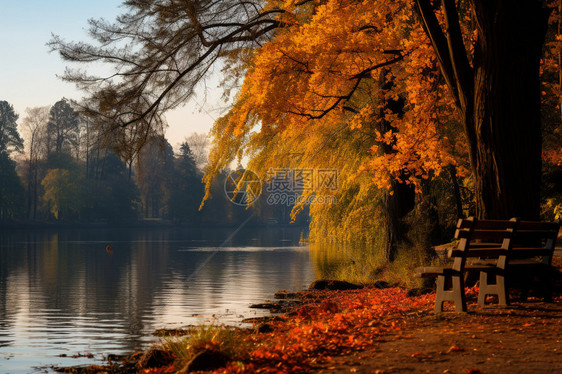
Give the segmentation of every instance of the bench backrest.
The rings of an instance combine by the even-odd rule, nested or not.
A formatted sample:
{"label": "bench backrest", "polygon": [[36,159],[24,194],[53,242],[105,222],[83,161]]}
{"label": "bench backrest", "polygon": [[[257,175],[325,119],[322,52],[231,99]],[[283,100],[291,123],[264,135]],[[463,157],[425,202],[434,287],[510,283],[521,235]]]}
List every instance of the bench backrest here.
{"label": "bench backrest", "polygon": [[[498,259],[498,266],[504,268],[510,255],[515,255],[519,258],[525,258],[542,257],[542,262],[549,264],[551,263],[560,225],[554,222],[524,221],[514,218],[507,220],[479,220],[472,217],[458,221],[455,237],[460,240],[457,255],[462,251],[468,251],[479,248],[479,246],[496,247],[502,250],[502,254]],[[467,253],[461,257],[468,257]],[[459,264],[464,266],[464,262]],[[517,249],[525,249],[523,251]]]}
{"label": "bench backrest", "polygon": [[465,219],[460,219],[457,224],[457,229],[455,233],[455,238],[460,240],[465,239],[471,244],[485,243],[487,246],[493,244],[500,246],[505,246],[505,249],[508,249],[509,241],[512,237],[514,232],[518,228],[520,221],[515,218],[508,220],[479,220],[473,217],[470,217]]}
{"label": "bench backrest", "polygon": [[538,256],[542,257],[542,262],[550,265],[555,248],[557,238],[560,227],[560,223],[550,222],[526,221],[520,221],[514,235],[512,247],[516,250],[522,248],[526,249],[526,256],[522,256],[528,258],[532,257],[533,252],[536,252]]}
{"label": "bench backrest", "polygon": [[497,264],[498,266],[505,267],[507,260],[507,255],[511,247],[514,233],[520,221],[515,218],[508,220],[479,220],[474,217],[458,220],[455,236],[459,241],[453,266],[457,270],[463,270],[470,250],[482,246],[489,248],[493,247],[501,250]]}

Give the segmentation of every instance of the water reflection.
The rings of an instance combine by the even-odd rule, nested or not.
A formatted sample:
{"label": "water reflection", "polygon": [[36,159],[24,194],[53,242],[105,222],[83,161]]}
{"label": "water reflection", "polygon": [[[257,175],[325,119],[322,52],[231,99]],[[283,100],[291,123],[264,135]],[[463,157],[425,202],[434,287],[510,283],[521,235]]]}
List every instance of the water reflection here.
{"label": "water reflection", "polygon": [[382,252],[374,250],[373,245],[343,244],[327,242],[321,242],[319,243],[310,243],[309,247],[311,260],[313,262],[316,276],[317,279],[337,279],[360,283],[363,282],[372,282],[377,279],[376,270],[386,263]]}
{"label": "water reflection", "polygon": [[[99,360],[102,353],[124,353],[143,347],[151,341],[150,333],[157,328],[172,327],[209,320],[214,315],[223,323],[236,323],[242,315],[249,316],[256,312],[248,309],[248,305],[269,298],[279,289],[303,289],[314,279],[307,247],[299,246],[300,231],[285,229],[248,229],[236,236],[223,248],[218,248],[232,230],[120,230],[16,231],[0,233],[0,371],[4,373],[29,373],[30,367],[51,364],[76,364],[86,361],[59,357],[62,353],[70,356],[79,352],[93,352]],[[113,243],[113,253],[106,252],[106,246]],[[194,275],[195,270],[210,258],[208,262]]]}

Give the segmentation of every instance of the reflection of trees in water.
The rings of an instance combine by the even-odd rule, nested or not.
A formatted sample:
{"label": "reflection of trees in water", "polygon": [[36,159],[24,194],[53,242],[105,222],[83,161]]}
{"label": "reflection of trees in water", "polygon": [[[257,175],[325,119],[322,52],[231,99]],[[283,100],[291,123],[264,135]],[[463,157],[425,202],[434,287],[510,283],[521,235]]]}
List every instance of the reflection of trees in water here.
{"label": "reflection of trees in water", "polygon": [[337,279],[358,282],[367,282],[375,280],[373,271],[380,267],[385,261],[383,255],[374,251],[366,246],[325,242],[320,243],[310,243],[310,258],[314,266],[316,279]]}
{"label": "reflection of trees in water", "polygon": [[[103,340],[106,345],[108,338],[104,334],[111,334],[112,343],[124,350],[138,349],[148,334],[166,322],[166,318],[183,318],[182,323],[191,323],[186,319],[192,314],[204,313],[209,310],[224,310],[233,304],[244,307],[263,298],[263,291],[274,293],[279,288],[304,287],[310,280],[308,252],[291,250],[259,251],[252,247],[268,245],[279,247],[298,244],[300,230],[258,229],[245,229],[227,245],[238,247],[250,247],[231,251],[220,251],[190,280],[191,275],[214,251],[189,251],[195,247],[218,247],[233,230],[100,230],[45,230],[16,232],[0,236],[0,325],[5,332],[14,329],[13,322],[24,309],[33,314],[52,313],[36,323],[44,323],[45,330],[56,332],[57,337],[79,333],[84,335],[82,339]],[[108,254],[105,248],[108,243],[113,243],[113,254]]]}

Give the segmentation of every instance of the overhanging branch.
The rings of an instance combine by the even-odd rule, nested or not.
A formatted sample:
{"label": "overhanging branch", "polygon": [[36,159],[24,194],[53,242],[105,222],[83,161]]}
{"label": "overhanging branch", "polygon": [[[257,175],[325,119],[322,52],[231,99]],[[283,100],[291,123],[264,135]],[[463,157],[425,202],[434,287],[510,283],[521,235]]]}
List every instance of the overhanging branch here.
{"label": "overhanging branch", "polygon": [[456,104],[459,108],[460,106],[459,94],[452,61],[447,39],[444,34],[442,29],[432,8],[429,0],[415,0],[415,9],[420,17],[423,28],[429,38],[436,53],[440,68],[447,84],[453,95]]}

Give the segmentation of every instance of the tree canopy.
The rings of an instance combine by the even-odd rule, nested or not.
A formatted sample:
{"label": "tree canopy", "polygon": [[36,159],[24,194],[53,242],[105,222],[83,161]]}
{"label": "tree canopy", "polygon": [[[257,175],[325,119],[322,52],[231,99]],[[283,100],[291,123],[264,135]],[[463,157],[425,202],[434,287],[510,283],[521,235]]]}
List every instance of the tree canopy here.
{"label": "tree canopy", "polygon": [[[311,208],[314,226],[327,217],[339,217],[339,222],[355,217],[365,219],[367,212],[378,219],[387,221],[385,231],[392,231],[413,207],[411,190],[421,196],[429,181],[438,177],[450,179],[459,215],[463,214],[461,186],[474,192],[475,210],[480,217],[501,218],[517,216],[536,220],[540,212],[541,153],[545,127],[541,127],[541,61],[552,5],[541,1],[427,0],[383,2],[351,0],[161,1],[125,0],[125,12],[114,23],[95,19],[89,22],[94,43],[67,42],[56,36],[49,45],[68,61],[87,63],[95,61],[113,65],[114,74],[104,77],[90,76],[87,71],[67,70],[64,77],[90,94],[82,107],[109,134],[130,132],[139,143],[162,131],[164,123],[160,114],[183,103],[219,61],[225,74],[225,88],[237,90],[231,110],[216,122],[212,132],[213,144],[205,178],[208,196],[214,180],[231,162],[248,157],[250,167],[264,178],[271,178],[270,168],[335,168],[340,172],[339,208],[319,205]],[[328,191],[308,191],[315,197]]]}
{"label": "tree canopy", "polygon": [[68,152],[72,147],[76,147],[78,143],[79,122],[78,115],[69,103],[64,98],[53,105],[50,110],[49,120],[47,126],[47,146],[48,152],[54,152],[61,153],[63,150]]}

